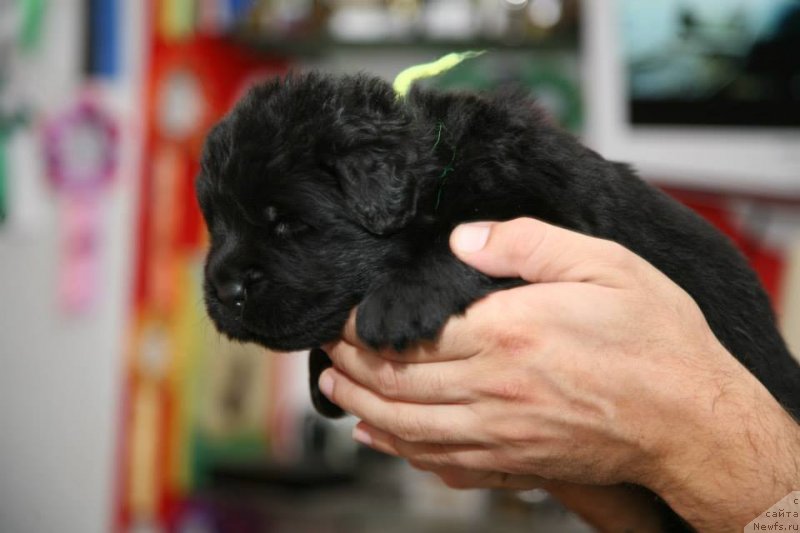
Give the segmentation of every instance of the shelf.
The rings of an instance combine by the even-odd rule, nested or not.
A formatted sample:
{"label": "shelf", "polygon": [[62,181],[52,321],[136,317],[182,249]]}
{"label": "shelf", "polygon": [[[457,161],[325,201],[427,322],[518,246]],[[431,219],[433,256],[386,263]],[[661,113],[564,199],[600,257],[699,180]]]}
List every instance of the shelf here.
{"label": "shelf", "polygon": [[562,35],[534,40],[527,40],[519,42],[481,39],[471,40],[433,40],[424,38],[411,40],[349,41],[343,41],[326,38],[315,38],[304,40],[290,38],[285,40],[242,34],[233,37],[236,41],[247,47],[264,52],[284,55],[317,57],[340,51],[374,51],[379,52],[433,50],[441,52],[472,50],[533,51],[575,51],[578,47],[578,35]]}

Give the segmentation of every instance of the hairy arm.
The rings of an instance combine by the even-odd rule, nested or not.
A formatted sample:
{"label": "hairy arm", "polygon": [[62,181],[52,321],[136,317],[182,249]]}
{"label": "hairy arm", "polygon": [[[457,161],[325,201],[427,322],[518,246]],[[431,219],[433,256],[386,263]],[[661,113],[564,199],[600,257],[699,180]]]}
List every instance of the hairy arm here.
{"label": "hairy arm", "polygon": [[741,366],[718,378],[718,386],[705,392],[703,400],[693,403],[697,410],[683,409],[679,416],[692,426],[694,437],[701,445],[676,440],[670,444],[671,453],[663,457],[660,468],[654,474],[650,487],[663,497],[671,507],[700,531],[738,531],[753,519],[792,491],[800,489],[800,427],[757,380]]}

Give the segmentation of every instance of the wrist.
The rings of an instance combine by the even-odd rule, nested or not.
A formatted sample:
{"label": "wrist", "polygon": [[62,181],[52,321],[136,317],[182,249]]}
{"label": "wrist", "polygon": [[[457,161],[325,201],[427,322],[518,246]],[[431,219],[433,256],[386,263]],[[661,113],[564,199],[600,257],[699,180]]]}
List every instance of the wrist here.
{"label": "wrist", "polygon": [[602,532],[634,531],[643,533],[650,532],[660,532],[662,529],[656,501],[651,494],[637,487],[622,485],[594,486],[555,481],[547,481],[543,487],[566,508],[580,516],[595,529]]}
{"label": "wrist", "polygon": [[695,385],[694,399],[675,410],[682,425],[681,431],[670,431],[676,437],[665,449],[653,471],[648,487],[659,495],[679,514],[700,531],[740,530],[751,520],[792,491],[800,488],[800,428],[756,378],[725,352],[728,364],[725,373],[716,367]]}

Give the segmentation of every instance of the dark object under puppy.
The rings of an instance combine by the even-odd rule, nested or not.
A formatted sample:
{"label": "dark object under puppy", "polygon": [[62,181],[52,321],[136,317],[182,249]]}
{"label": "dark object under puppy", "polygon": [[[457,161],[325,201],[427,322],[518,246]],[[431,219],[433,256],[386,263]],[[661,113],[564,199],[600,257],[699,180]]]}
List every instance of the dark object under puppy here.
{"label": "dark object under puppy", "polygon": [[[465,221],[534,217],[580,232],[616,241],[649,261],[694,297],[717,337],[794,416],[800,414],[800,369],[779,335],[769,302],[755,275],[729,241],[695,214],[637,178],[627,166],[607,161],[549,123],[541,111],[523,94],[442,93],[414,88],[406,99],[398,99],[388,83],[366,76],[331,77],[309,73],[258,85],[209,133],[196,190],[212,239],[206,267],[205,294],[208,311],[218,329],[232,338],[282,350],[311,349],[338,337],[351,309],[358,305],[357,332],[369,345],[402,348],[420,339],[434,339],[446,320],[489,292],[517,284],[516,280],[491,279],[458,261],[449,251],[448,238],[453,227]],[[318,409],[329,416],[342,413],[316,390],[316,378],[329,363],[321,350],[313,350],[311,361],[313,398]]]}

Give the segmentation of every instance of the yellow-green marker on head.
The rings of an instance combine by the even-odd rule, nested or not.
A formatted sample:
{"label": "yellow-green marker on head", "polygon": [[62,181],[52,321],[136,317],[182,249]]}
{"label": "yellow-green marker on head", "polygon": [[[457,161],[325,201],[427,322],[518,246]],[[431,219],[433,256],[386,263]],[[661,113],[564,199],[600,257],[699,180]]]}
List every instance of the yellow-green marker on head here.
{"label": "yellow-green marker on head", "polygon": [[413,83],[421,79],[432,77],[438,75],[451,69],[466,59],[470,59],[482,55],[486,51],[467,51],[465,52],[448,54],[433,62],[412,66],[400,72],[394,80],[393,87],[399,98],[405,97],[408,93]]}

